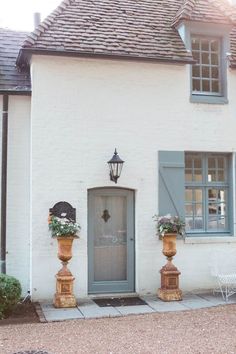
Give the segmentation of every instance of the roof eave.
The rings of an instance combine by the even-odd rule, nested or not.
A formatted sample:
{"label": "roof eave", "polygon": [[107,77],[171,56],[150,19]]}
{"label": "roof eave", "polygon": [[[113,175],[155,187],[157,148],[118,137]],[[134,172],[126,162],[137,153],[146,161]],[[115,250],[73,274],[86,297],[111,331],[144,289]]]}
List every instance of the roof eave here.
{"label": "roof eave", "polygon": [[0,89],[0,95],[6,94],[11,95],[21,95],[30,96],[31,94],[31,89],[24,90],[10,89]]}
{"label": "roof eave", "polygon": [[29,66],[30,58],[33,54],[42,55],[62,56],[69,57],[94,58],[107,59],[138,61],[158,62],[178,64],[192,64],[195,62],[191,56],[184,58],[167,58],[147,56],[139,56],[119,54],[99,53],[87,52],[71,51],[59,50],[61,51],[51,49],[27,48],[21,48],[16,62],[19,67],[24,67]]}

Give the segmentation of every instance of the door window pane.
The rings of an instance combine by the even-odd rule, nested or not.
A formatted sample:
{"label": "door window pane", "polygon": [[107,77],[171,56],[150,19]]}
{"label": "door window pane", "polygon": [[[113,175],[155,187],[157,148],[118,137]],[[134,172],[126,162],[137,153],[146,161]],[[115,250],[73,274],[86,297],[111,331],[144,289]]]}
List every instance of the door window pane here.
{"label": "door window pane", "polygon": [[[95,218],[96,222],[94,224],[94,281],[112,281],[127,280],[127,202],[126,197],[120,197],[116,196],[112,197],[101,196],[95,198]],[[109,218],[104,218],[104,211],[109,214]]]}

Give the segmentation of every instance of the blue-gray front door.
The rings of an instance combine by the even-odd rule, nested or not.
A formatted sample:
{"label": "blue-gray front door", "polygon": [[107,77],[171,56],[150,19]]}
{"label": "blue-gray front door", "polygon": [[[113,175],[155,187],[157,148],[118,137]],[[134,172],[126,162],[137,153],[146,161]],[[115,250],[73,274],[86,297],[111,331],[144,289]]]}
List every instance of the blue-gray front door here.
{"label": "blue-gray front door", "polygon": [[88,287],[89,293],[104,293],[127,292],[134,292],[135,288],[134,283],[134,213],[134,193],[130,190],[118,188],[102,188],[90,190],[88,196],[88,268],[89,272]]}

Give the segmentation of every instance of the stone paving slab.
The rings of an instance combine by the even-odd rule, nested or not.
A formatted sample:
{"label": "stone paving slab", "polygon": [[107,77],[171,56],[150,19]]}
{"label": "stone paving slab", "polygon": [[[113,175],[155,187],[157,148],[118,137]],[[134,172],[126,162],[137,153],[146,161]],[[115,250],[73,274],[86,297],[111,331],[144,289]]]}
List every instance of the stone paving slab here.
{"label": "stone paving slab", "polygon": [[140,296],[148,305],[128,306],[110,307],[99,307],[93,300],[88,298],[79,300],[77,308],[61,309],[57,309],[51,304],[41,303],[40,305],[47,322],[56,321],[61,321],[71,319],[102,318],[100,317],[114,317],[135,314],[141,314],[159,312],[183,311],[211,307],[221,305],[236,303],[236,295],[231,296],[226,304],[220,293],[213,295],[212,293],[198,294],[186,293],[183,297],[182,301],[165,302],[159,299],[155,295],[145,296]]}
{"label": "stone paving slab", "polygon": [[166,302],[151,300],[146,300],[146,302],[151,308],[155,310],[155,312],[165,312],[176,311],[180,311],[189,310],[189,308],[183,305],[181,301]]}
{"label": "stone paving slab", "polygon": [[207,299],[194,294],[188,294],[184,296],[182,302],[181,300],[182,305],[183,305],[190,309],[197,309],[209,307],[213,306],[213,304],[208,300]]}
{"label": "stone paving slab", "polygon": [[48,322],[55,321],[60,321],[72,319],[80,319],[84,318],[84,317],[80,311],[79,312],[78,308],[71,308],[59,309],[50,304],[41,304],[41,307],[45,317]]}
{"label": "stone paving slab", "polygon": [[96,304],[93,302],[91,303],[83,304],[78,306],[79,311],[83,314],[84,318],[93,318],[108,317],[112,317],[121,316],[121,314],[116,308],[112,307],[100,307]]}
{"label": "stone paving slab", "polygon": [[146,305],[140,305],[136,306],[120,306],[115,308],[123,315],[138,314],[150,313],[155,312],[150,306]]}

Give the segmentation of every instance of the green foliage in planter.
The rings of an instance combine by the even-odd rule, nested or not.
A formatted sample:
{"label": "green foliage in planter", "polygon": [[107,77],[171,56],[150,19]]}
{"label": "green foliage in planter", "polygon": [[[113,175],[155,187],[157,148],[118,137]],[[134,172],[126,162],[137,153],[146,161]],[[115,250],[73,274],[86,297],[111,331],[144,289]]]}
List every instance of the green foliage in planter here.
{"label": "green foliage in planter", "polygon": [[17,303],[19,302],[21,294],[21,286],[19,281],[15,278],[14,277],[3,274],[0,273],[0,319],[4,319],[3,318],[8,316],[14,308]]}

